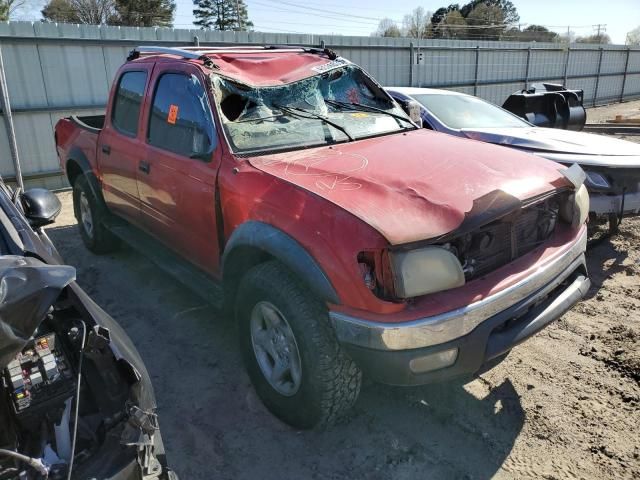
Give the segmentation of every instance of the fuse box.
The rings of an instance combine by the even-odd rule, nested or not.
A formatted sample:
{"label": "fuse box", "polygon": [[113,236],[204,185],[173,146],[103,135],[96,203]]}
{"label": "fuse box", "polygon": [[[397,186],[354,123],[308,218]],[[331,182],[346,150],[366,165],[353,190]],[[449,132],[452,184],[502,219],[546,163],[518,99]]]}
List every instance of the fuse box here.
{"label": "fuse box", "polygon": [[62,347],[54,333],[50,333],[38,337],[29,342],[25,348],[10,362],[4,372],[3,379],[5,390],[9,392],[9,401],[18,420],[23,424],[31,419],[38,421],[46,414],[54,414],[56,409],[61,408],[66,400],[72,396],[75,389],[75,383],[70,365]]}

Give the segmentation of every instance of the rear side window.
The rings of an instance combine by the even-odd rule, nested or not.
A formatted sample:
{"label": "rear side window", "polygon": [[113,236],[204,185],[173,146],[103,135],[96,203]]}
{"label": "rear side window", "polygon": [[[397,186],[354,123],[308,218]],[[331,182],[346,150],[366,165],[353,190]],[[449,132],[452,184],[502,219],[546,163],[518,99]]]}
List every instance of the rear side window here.
{"label": "rear side window", "polygon": [[147,76],[147,72],[125,72],[121,77],[115,97],[112,116],[112,124],[121,132],[134,136],[137,134],[138,127],[139,115],[146,83]]}
{"label": "rear side window", "polygon": [[189,75],[168,73],[161,76],[158,81],[149,122],[148,139],[149,144],[189,157],[194,157],[206,155],[212,152],[216,144],[215,132],[212,115],[206,92],[198,78],[194,75]]}

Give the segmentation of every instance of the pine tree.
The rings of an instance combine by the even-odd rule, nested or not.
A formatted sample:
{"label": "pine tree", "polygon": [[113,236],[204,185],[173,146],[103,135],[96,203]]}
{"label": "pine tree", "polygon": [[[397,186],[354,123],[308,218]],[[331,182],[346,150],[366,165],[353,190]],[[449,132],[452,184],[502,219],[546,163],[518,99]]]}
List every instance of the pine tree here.
{"label": "pine tree", "polygon": [[171,27],[173,23],[173,18],[176,6],[174,0],[116,0],[116,8],[119,18],[119,24],[126,26],[152,27],[154,26]]}
{"label": "pine tree", "polygon": [[248,19],[247,7],[243,0],[193,0],[195,7],[193,13],[197,20],[193,23],[203,29],[243,31],[249,30],[253,27],[253,23]]}

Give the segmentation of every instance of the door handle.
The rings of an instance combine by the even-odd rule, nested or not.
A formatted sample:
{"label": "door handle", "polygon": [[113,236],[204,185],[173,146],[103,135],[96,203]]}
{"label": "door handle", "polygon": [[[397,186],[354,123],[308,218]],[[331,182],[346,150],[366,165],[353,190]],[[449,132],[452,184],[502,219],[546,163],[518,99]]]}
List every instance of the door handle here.
{"label": "door handle", "polygon": [[109,145],[103,144],[101,147],[102,152],[107,155],[109,155],[111,151],[111,149]]}
{"label": "door handle", "polygon": [[147,174],[151,173],[150,172],[150,165],[148,162],[144,161],[140,161],[139,164],[139,170],[144,173]]}

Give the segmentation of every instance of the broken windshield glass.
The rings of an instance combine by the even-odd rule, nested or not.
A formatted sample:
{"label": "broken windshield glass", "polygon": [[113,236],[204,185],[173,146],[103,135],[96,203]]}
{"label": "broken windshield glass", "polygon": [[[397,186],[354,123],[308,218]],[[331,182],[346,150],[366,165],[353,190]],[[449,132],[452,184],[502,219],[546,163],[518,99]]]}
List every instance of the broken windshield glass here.
{"label": "broken windshield glass", "polygon": [[269,87],[249,87],[218,77],[214,77],[216,99],[227,136],[235,153],[256,153],[330,144],[391,133],[409,128],[415,128],[406,115],[393,101],[388,98],[376,84],[357,67],[351,65],[286,85]]}

